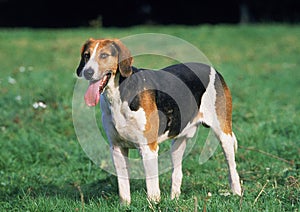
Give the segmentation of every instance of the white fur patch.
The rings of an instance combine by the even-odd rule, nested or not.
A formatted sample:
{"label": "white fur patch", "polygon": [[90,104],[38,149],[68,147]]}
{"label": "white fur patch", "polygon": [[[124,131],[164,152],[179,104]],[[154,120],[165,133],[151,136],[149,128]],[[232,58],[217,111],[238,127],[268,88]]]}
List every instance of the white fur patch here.
{"label": "white fur patch", "polygon": [[209,83],[206,89],[206,92],[203,94],[199,111],[203,114],[203,122],[212,127],[216,130],[217,129],[216,127],[220,128],[220,125],[216,115],[216,110],[215,106],[216,98],[215,79],[216,75],[216,71],[211,66],[211,70],[209,78],[210,78]]}
{"label": "white fur patch", "polygon": [[[111,115],[111,120],[114,127],[117,131],[121,140],[126,140],[126,141],[138,144],[147,144],[147,140],[144,136],[144,132],[146,123],[146,115],[144,109],[140,108],[136,111],[132,111],[129,106],[127,101],[123,102],[121,100],[119,89],[114,87],[113,83],[114,79],[111,78],[107,87],[113,88],[111,89],[107,89],[104,95],[106,95],[106,106],[103,105],[108,110]],[[103,120],[105,125],[106,120]],[[102,103],[100,107],[102,108]]]}

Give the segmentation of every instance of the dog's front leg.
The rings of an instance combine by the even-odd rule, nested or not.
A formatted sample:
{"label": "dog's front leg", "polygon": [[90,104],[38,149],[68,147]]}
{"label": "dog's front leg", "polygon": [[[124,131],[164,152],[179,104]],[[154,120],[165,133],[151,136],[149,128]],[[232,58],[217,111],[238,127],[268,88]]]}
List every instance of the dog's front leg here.
{"label": "dog's front leg", "polygon": [[154,151],[150,149],[148,145],[143,145],[143,146],[139,148],[142,158],[144,167],[146,180],[147,194],[149,200],[158,203],[160,200],[159,178],[158,175],[158,148]]}
{"label": "dog's front leg", "polygon": [[120,196],[121,204],[130,204],[131,200],[130,191],[129,172],[128,163],[128,149],[117,146],[112,146],[111,148],[113,160],[117,175],[118,181],[119,194]]}

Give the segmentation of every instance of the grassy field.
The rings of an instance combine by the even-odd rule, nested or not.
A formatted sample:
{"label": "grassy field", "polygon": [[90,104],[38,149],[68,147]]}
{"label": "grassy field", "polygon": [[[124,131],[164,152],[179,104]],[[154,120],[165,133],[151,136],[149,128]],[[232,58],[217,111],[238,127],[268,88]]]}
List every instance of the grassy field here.
{"label": "grassy field", "polygon": [[[74,29],[62,30],[0,29],[0,207],[0,211],[161,211],[300,211],[300,205],[300,85],[300,26],[295,25],[203,26],[198,27],[168,26],[138,27],[119,29]],[[170,181],[170,172],[160,175],[162,198],[161,204],[153,205],[146,200],[145,184],[144,180],[132,180],[132,204],[126,208],[119,205],[116,177],[100,169],[88,158],[78,142],[73,126],[72,115],[72,97],[76,78],[74,73],[79,61],[79,51],[84,41],[91,37],[122,37],[146,32],[166,33],[184,39],[200,49],[223,75],[232,91],[234,112],[233,117],[233,127],[239,142],[239,148],[236,158],[240,175],[243,182],[244,196],[240,198],[228,194],[227,169],[220,147],[211,159],[201,166],[198,162],[203,142],[198,142],[184,161],[182,195],[179,200],[173,201],[169,200]],[[140,57],[136,59],[136,64],[141,67],[156,68],[168,65],[165,59]],[[34,103],[41,101],[46,104],[46,108],[33,108]],[[205,138],[208,131],[201,128],[202,135],[200,140]]]}

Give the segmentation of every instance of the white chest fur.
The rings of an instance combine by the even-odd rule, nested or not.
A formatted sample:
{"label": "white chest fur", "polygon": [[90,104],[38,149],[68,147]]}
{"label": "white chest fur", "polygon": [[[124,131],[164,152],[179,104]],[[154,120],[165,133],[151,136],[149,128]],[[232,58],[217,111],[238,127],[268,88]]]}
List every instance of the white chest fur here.
{"label": "white chest fur", "polygon": [[101,100],[102,120],[104,128],[110,141],[126,141],[136,146],[136,144],[146,144],[147,142],[144,136],[144,132],[146,123],[146,115],[142,107],[136,111],[132,111],[126,101],[122,102],[120,97],[120,93],[118,87],[114,87],[113,83],[109,84],[103,96],[102,94]]}

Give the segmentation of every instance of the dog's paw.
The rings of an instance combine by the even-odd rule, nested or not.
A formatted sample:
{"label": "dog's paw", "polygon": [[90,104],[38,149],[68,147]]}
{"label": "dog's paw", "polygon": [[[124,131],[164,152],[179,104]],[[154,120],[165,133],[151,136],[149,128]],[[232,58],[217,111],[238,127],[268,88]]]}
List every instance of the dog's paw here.
{"label": "dog's paw", "polygon": [[231,183],[231,189],[234,195],[242,196],[242,191],[240,183],[239,182],[237,183]]}
{"label": "dog's paw", "polygon": [[161,199],[160,195],[160,191],[159,193],[155,194],[148,195],[148,198],[147,198],[149,202],[151,202],[157,204],[159,203]]}
{"label": "dog's paw", "polygon": [[131,202],[131,198],[120,198],[120,205],[123,206],[129,206]]}
{"label": "dog's paw", "polygon": [[172,189],[171,194],[171,200],[176,199],[178,199],[181,193],[179,189],[179,191],[173,191]]}

